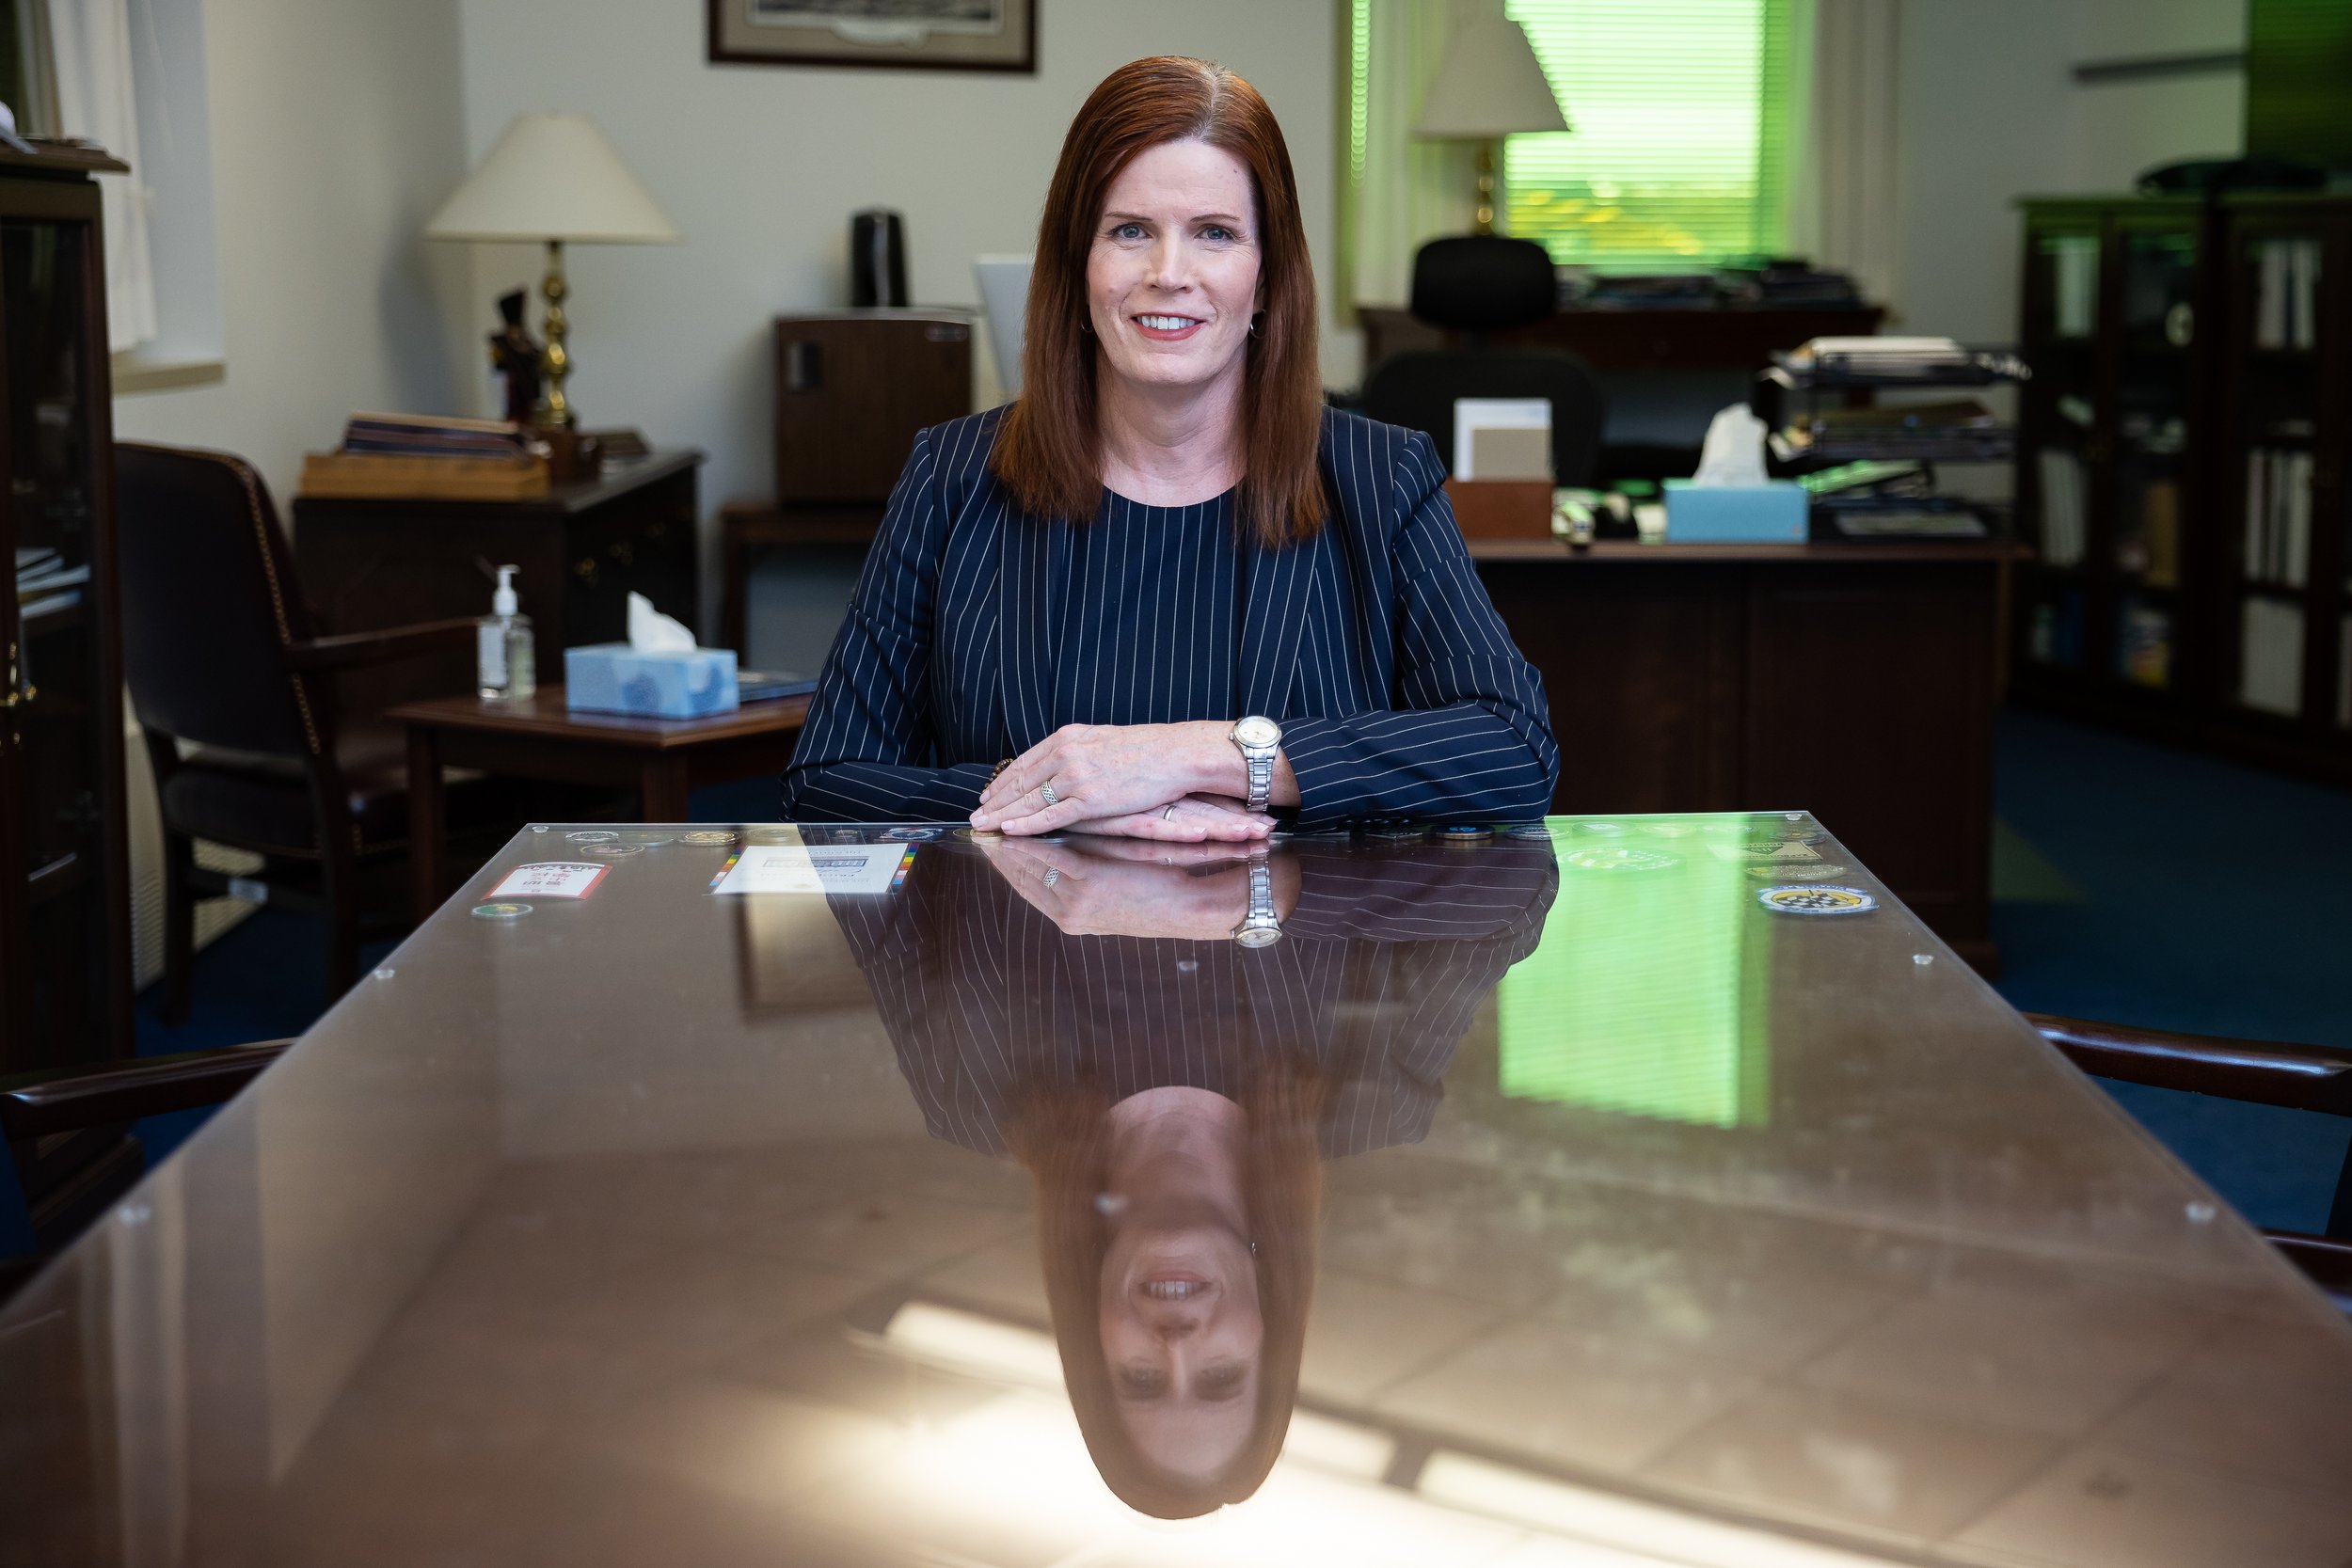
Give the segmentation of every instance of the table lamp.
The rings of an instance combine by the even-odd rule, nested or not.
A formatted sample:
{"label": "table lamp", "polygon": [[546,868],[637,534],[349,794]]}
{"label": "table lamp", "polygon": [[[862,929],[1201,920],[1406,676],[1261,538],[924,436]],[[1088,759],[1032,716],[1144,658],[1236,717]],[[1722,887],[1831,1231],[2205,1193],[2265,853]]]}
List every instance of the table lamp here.
{"label": "table lamp", "polygon": [[1494,233],[1495,145],[1501,137],[1518,133],[1564,132],[1571,129],[1523,29],[1490,0],[1481,4],[1458,8],[1444,58],[1424,100],[1413,135],[1423,139],[1470,140],[1478,143],[1476,233]]}
{"label": "table lamp", "polygon": [[681,237],[588,117],[574,113],[532,112],[516,116],[478,166],[432,218],[425,231],[431,239],[545,243],[547,254],[544,371],[546,390],[538,411],[541,425],[569,429],[577,422],[564,388],[571,365],[566,346],[564,243],[676,243]]}

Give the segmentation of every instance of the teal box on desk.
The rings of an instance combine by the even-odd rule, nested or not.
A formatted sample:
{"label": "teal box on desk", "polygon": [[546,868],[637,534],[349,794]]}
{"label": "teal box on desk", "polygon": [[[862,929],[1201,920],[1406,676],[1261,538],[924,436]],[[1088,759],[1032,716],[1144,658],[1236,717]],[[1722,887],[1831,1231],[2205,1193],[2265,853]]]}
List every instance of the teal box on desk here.
{"label": "teal box on desk", "polygon": [[671,719],[693,718],[735,711],[739,707],[737,658],[735,651],[699,648],[671,652],[640,651],[626,642],[575,646],[564,651],[567,709]]}
{"label": "teal box on desk", "polygon": [[1810,495],[1803,486],[1789,481],[1769,481],[1759,485],[1700,486],[1689,480],[1668,479],[1663,483],[1667,543],[1805,543]]}

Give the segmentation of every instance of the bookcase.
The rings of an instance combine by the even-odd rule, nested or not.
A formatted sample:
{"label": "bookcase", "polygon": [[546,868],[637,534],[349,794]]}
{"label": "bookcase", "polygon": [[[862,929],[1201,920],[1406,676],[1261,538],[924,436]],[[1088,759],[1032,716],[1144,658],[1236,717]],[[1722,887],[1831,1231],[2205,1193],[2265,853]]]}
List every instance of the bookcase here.
{"label": "bookcase", "polygon": [[2352,783],[2352,614],[2344,581],[2352,560],[2342,451],[2352,429],[2352,198],[2270,194],[2219,198],[2033,199],[2025,203],[2021,350],[2034,372],[2020,395],[2017,485],[2020,528],[2039,558],[2019,569],[2011,601],[2011,693],[2020,701],[2250,760]]}
{"label": "bookcase", "polygon": [[[0,150],[0,473],[8,481],[0,525],[15,562],[17,594],[0,611],[6,679],[0,681],[0,1076],[130,1054],[133,1045],[121,689],[112,490],[111,412],[98,173],[125,167],[94,149],[41,143],[31,152]],[[38,1226],[52,1215],[105,1136],[45,1141],[12,1150]]]}

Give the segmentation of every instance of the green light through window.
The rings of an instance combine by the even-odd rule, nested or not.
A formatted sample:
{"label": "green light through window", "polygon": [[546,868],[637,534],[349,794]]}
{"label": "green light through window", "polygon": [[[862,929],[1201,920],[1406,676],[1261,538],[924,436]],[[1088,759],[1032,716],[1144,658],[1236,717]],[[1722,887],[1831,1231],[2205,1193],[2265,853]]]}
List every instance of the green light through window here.
{"label": "green light through window", "polygon": [[[1505,975],[1498,991],[1502,1090],[1506,1096],[1718,1127],[1760,1124],[1768,1116],[1770,1045],[1764,984],[1769,969],[1770,926],[1753,918],[1755,885],[1740,859],[1720,859],[1699,833],[1669,839],[1638,832],[1616,840],[1585,836],[1562,822],[1552,832],[1562,860],[1560,891],[1537,950]],[[1573,863],[1580,854],[1620,847],[1677,863],[1649,869],[1583,868]],[[1681,817],[1680,825],[1746,820]]]}
{"label": "green light through window", "polygon": [[1505,143],[1509,230],[1545,245],[1558,262],[1628,268],[1692,267],[1774,251],[1783,244],[1785,168],[1794,90],[1789,0],[1507,0],[1506,14],[1522,24],[1573,128],[1569,133],[1514,135]]}

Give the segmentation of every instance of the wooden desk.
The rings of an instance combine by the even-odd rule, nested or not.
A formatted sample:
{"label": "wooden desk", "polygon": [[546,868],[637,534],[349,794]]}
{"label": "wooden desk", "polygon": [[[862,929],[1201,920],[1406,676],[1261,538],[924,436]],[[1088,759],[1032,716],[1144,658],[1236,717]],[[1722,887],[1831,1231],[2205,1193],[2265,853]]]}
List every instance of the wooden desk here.
{"label": "wooden desk", "polygon": [[[1814,337],[1876,334],[1884,312],[1874,307],[1856,309],[1776,309],[1757,308],[1698,309],[1564,309],[1530,326],[1489,335],[1494,343],[1563,350],[1576,355],[1597,371],[1760,369],[1773,351],[1792,349]],[[1422,322],[1400,307],[1359,307],[1367,368],[1398,352],[1457,346],[1458,336]]]}
{"label": "wooden desk", "polygon": [[407,725],[412,883],[415,915],[421,924],[440,904],[444,889],[445,828],[439,769],[444,764],[542,781],[635,787],[640,793],[642,820],[664,824],[687,821],[691,788],[760,775],[779,775],[788,762],[811,699],[804,695],[751,703],[731,714],[678,721],[568,712],[563,685],[541,686],[532,699],[517,703],[486,702],[476,698],[438,698],[397,705],[386,717]]}
{"label": "wooden desk", "polygon": [[[364,630],[487,612],[492,586],[478,563],[516,563],[521,610],[532,618],[541,673],[560,679],[565,647],[626,639],[628,593],[644,593],[659,610],[691,626],[698,624],[697,450],[675,450],[609,467],[598,479],[554,487],[544,499],[503,502],[297,498],[294,505],[295,557],[305,589],[329,626],[339,631]],[[435,660],[415,660],[349,677],[343,688],[347,714],[372,715],[402,702],[473,688],[470,650]]]}
{"label": "wooden desk", "polygon": [[1993,740],[2002,564],[2027,553],[2012,544],[1672,546],[1602,542],[1581,553],[1549,542],[1471,541],[1470,554],[1519,647],[1542,673],[1563,756],[1556,812],[1691,812],[1808,806],[1947,942],[1988,973],[1997,961],[1988,928]]}
{"label": "wooden desk", "polygon": [[[1748,869],[1796,822],[1761,820],[1551,825],[1549,835],[1456,843],[1300,838],[1268,847],[1287,935],[1251,953],[1224,935],[1251,901],[1242,867],[1113,860],[1083,842],[1023,845],[834,827],[824,847],[878,840],[905,880],[878,896],[711,895],[728,854],[799,837],[777,826],[615,859],[594,895],[494,923],[469,915],[516,863],[556,857],[526,832],[91,1232],[0,1310],[0,1497],[11,1565],[498,1563],[501,1568],[726,1564],[1477,1562],[2336,1568],[2352,1556],[2352,1328],[2217,1195],[2117,1111],[1832,838],[1816,846],[1877,909],[1826,919],[1764,910]],[[1098,1116],[1037,1114],[1053,1090],[1263,1082],[1295,1066],[1297,1131],[1276,1155],[1306,1188],[1261,1242],[1268,1281],[1290,1280],[1302,1413],[1349,1463],[1285,1453],[1263,1492],[1178,1538],[1111,1501],[1056,1377],[1049,1280],[1085,1276],[1090,1357],[1101,1232],[1055,1218],[1103,1148]],[[183,1553],[131,1551],[125,1522],[167,1521]]]}

